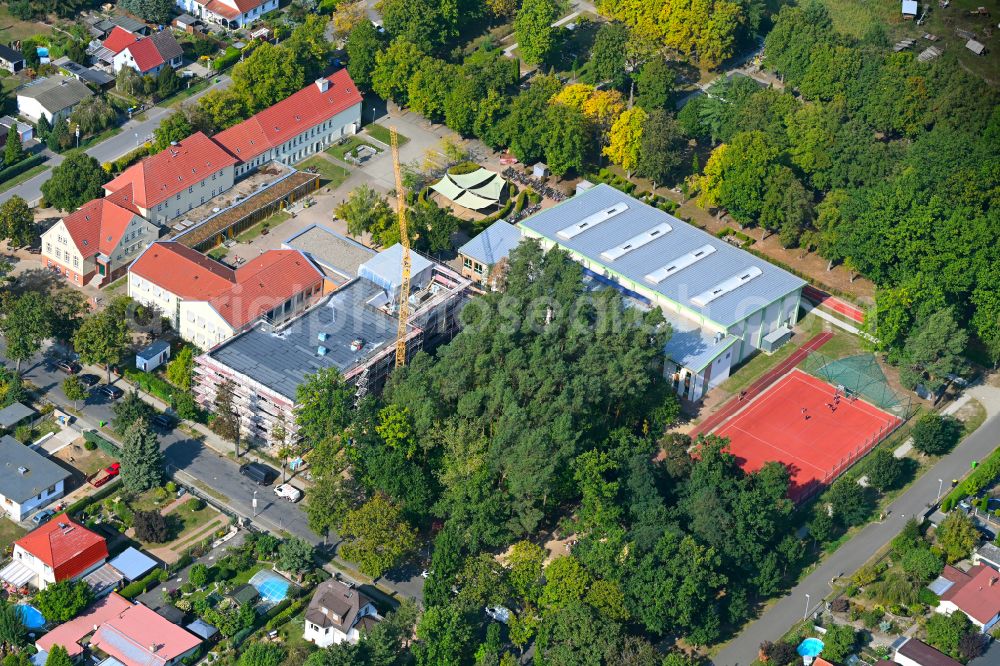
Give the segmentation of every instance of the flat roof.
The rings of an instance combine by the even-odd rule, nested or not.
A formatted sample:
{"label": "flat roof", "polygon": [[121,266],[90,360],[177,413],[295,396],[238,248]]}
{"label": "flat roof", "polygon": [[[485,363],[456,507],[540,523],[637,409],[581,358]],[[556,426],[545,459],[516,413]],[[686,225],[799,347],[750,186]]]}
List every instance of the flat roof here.
{"label": "flat roof", "polygon": [[724,327],[732,326],[764,307],[801,288],[807,283],[790,273],[677,218],[605,184],[600,184],[520,222],[518,226],[588,260],[592,267],[601,267],[633,283],[632,287],[657,293],[691,312]]}
{"label": "flat roof", "polygon": [[[396,339],[398,320],[368,302],[374,300],[381,303],[386,293],[381,287],[364,278],[356,278],[336,291],[324,302],[276,331],[265,325],[259,325],[208,352],[208,357],[254,380],[280,394],[294,400],[297,388],[307,376],[323,368],[334,367],[344,374],[361,364],[374,353],[383,350]],[[358,338],[364,343],[360,350],[354,352],[350,346]]]}
{"label": "flat roof", "polygon": [[170,346],[166,341],[158,340],[152,343],[138,352],[137,352],[136,356],[144,360],[150,360],[154,359],[162,353],[169,350]]}
{"label": "flat roof", "polygon": [[503,220],[498,220],[458,249],[458,253],[467,256],[488,266],[494,265],[502,258],[506,258],[510,253],[521,241],[521,233],[519,229]]}
{"label": "flat roof", "polygon": [[19,504],[40,494],[50,487],[70,477],[70,473],[44,456],[9,436],[0,437],[0,493],[6,498]]}
{"label": "flat roof", "polygon": [[377,255],[375,251],[322,225],[314,224],[282,242],[284,247],[301,251],[322,267],[331,270],[347,280],[357,277],[359,267]]}
{"label": "flat roof", "polygon": [[133,547],[130,547],[109,561],[109,564],[130,581],[138,579],[154,568],[157,564],[156,560],[137,549]]}

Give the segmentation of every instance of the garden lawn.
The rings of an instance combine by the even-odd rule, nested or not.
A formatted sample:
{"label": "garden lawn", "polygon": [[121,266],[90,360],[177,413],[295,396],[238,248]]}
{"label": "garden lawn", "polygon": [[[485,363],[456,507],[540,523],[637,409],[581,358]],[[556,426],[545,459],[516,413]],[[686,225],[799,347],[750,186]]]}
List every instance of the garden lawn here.
{"label": "garden lawn", "polygon": [[372,149],[377,153],[383,152],[381,148],[365,141],[356,135],[350,137],[347,141],[341,144],[334,144],[325,150],[326,153],[342,161],[347,162],[346,158],[347,154],[353,151],[360,146],[366,146]]}
{"label": "garden lawn", "polygon": [[53,29],[49,26],[41,23],[30,21],[23,21],[12,16],[6,7],[0,7],[0,40],[4,43],[15,41],[22,41],[27,38],[36,35],[50,35]]}
{"label": "garden lawn", "polygon": [[18,524],[3,517],[0,521],[0,548],[4,553],[10,548],[13,542],[25,535],[28,532]]}
{"label": "garden lawn", "polygon": [[[381,142],[386,145],[391,145],[391,138],[389,129],[377,123],[373,123],[365,128],[365,129],[370,136],[376,140]],[[399,146],[405,145],[409,140],[409,138],[397,132],[397,138]]]}
{"label": "garden lawn", "polygon": [[315,168],[321,177],[321,185],[335,188],[344,182],[350,176],[350,171],[346,168],[333,163],[321,155],[315,155],[295,166],[300,169]]}
{"label": "garden lawn", "polygon": [[288,212],[281,210],[270,217],[258,223],[235,238],[239,243],[248,243],[261,235],[266,224],[268,228],[275,227],[291,217]]}
{"label": "garden lawn", "polygon": [[305,640],[303,636],[304,632],[304,627],[305,615],[307,608],[303,608],[301,612],[292,617],[289,621],[284,624],[277,629],[279,637],[290,653],[300,650],[313,651],[317,649],[315,644]]}

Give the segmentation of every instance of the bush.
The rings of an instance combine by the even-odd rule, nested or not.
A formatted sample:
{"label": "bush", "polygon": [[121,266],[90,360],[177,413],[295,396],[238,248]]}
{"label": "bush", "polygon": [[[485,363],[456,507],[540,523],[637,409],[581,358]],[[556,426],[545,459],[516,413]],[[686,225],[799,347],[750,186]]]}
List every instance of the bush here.
{"label": "bush", "polygon": [[93,451],[97,449],[97,444],[90,440],[85,440],[84,445],[85,450],[89,451]]}
{"label": "bush", "polygon": [[918,419],[912,430],[913,445],[916,450],[927,455],[942,455],[950,451],[958,441],[962,433],[962,423],[952,416],[942,416],[933,412],[927,412]]}
{"label": "bush", "polygon": [[136,511],[133,520],[136,538],[142,541],[156,543],[164,543],[169,540],[169,531],[166,518],[157,511]]}
{"label": "bush", "polygon": [[200,498],[194,497],[185,503],[185,508],[192,512],[200,511],[206,508],[206,502]]}
{"label": "bush", "polygon": [[872,630],[878,626],[884,616],[884,612],[876,608],[868,610],[862,613],[861,619],[865,627]]}
{"label": "bush", "polygon": [[940,601],[939,597],[931,590],[922,586],[918,592],[918,601],[922,604],[929,607],[936,607]]}
{"label": "bush", "polygon": [[846,612],[850,609],[850,604],[848,600],[842,597],[838,597],[831,602],[830,610],[833,612]]}
{"label": "bush", "polygon": [[221,56],[216,57],[212,64],[212,68],[216,73],[223,71],[237,62],[241,55],[241,51],[229,45]]}
{"label": "bush", "polygon": [[172,493],[170,494],[176,493],[177,489],[178,489],[176,483],[172,481],[167,481],[164,486],[167,492]]}
{"label": "bush", "polygon": [[467,161],[455,165],[449,168],[447,172],[452,175],[462,175],[475,172],[481,167],[477,162]]}

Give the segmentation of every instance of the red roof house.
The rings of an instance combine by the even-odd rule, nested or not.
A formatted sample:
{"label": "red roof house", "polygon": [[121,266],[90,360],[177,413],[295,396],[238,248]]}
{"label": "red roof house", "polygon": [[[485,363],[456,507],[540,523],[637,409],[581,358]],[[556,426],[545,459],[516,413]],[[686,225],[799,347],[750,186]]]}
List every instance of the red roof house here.
{"label": "red roof house", "polygon": [[102,565],[108,557],[108,549],[104,538],[73,521],[63,514],[58,516],[15,542],[13,556],[14,561],[19,562],[36,573],[37,578],[34,582],[39,589],[52,583],[77,578]]}
{"label": "red roof house", "polygon": [[953,583],[939,595],[940,603],[936,610],[941,613],[949,614],[957,610],[963,612],[984,631],[987,631],[1000,621],[1000,572],[990,567],[981,564],[972,567],[968,572],[963,572],[953,567],[947,567],[941,576]]}
{"label": "red roof house", "polygon": [[142,604],[133,604],[117,594],[112,593],[92,606],[86,613],[42,636],[36,643],[38,649],[47,651],[55,644],[65,646],[71,657],[83,652],[81,643],[89,637],[88,648],[114,658],[127,666],[170,666],[194,651],[201,642],[199,638],[174,624]]}
{"label": "red roof house", "polygon": [[362,103],[362,96],[345,68],[328,77],[317,81],[246,120],[215,135],[215,141],[241,162],[247,162],[271,150],[279,149],[282,145],[306,131],[330,119],[353,106]]}
{"label": "red roof house", "polygon": [[[323,275],[317,267],[298,250],[270,250],[234,270],[178,242],[165,241],[152,244],[130,267],[129,295],[138,301],[175,314],[175,328],[186,338],[200,345],[212,346],[245,329],[270,312],[280,307],[284,316],[299,312],[310,304],[312,295],[318,297],[322,294]],[[215,327],[216,335],[208,337],[205,327]],[[214,322],[206,321],[213,312],[220,321]]]}
{"label": "red roof house", "polygon": [[[191,206],[192,198],[184,193],[208,199],[232,186],[232,173],[226,178],[225,170],[237,162],[233,157],[202,132],[196,133],[129,168],[104,186],[106,195],[110,196],[131,186],[132,204],[146,217],[152,219],[157,218],[155,208],[172,197],[181,196],[173,209],[182,208],[182,213],[200,204],[198,200]],[[212,188],[216,192],[209,197],[206,181],[214,175],[216,180]],[[197,185],[197,190],[189,191]]]}
{"label": "red roof house", "polygon": [[129,52],[136,67],[135,67],[142,75],[163,65],[165,61],[164,60],[151,39],[147,38],[135,42],[126,46],[125,50]]}
{"label": "red roof house", "polygon": [[119,26],[115,26],[109,34],[107,38],[102,42],[102,46],[114,54],[118,54],[130,45],[139,41],[141,36],[128,31]]}

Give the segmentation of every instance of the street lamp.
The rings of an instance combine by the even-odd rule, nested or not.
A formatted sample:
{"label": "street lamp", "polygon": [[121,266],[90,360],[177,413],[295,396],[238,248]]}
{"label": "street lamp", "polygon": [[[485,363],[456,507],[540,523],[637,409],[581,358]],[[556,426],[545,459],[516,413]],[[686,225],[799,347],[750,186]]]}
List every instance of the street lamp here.
{"label": "street lamp", "polygon": [[257,516],[257,505],[258,507],[257,492],[256,488],[253,492],[252,504],[253,512],[253,517],[256,518]]}
{"label": "street lamp", "polygon": [[939,479],[939,489],[936,500],[940,498],[943,491],[943,479]]}
{"label": "street lamp", "polygon": [[138,133],[134,131],[134,135],[136,140],[136,148],[138,148],[139,144],[139,140]]}
{"label": "street lamp", "polygon": [[803,620],[806,620],[808,616],[809,612],[810,600],[810,596],[807,592],[807,594],[805,594],[806,600],[806,605],[804,613]]}

